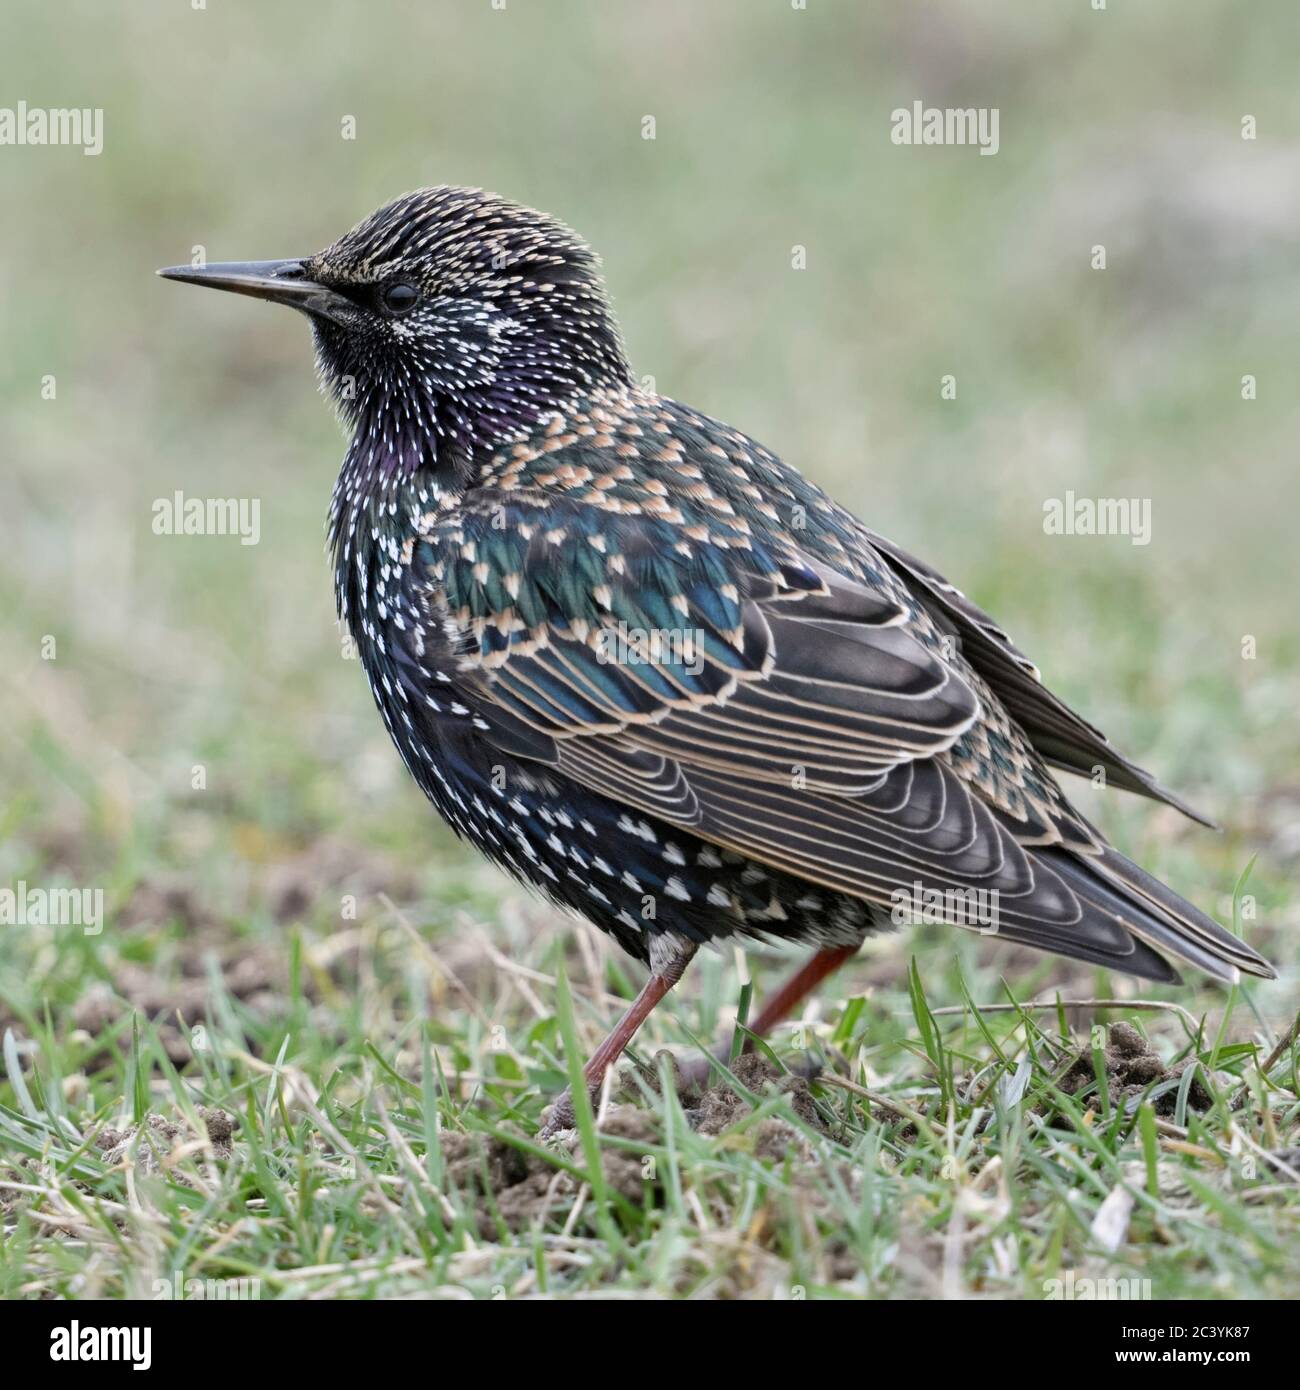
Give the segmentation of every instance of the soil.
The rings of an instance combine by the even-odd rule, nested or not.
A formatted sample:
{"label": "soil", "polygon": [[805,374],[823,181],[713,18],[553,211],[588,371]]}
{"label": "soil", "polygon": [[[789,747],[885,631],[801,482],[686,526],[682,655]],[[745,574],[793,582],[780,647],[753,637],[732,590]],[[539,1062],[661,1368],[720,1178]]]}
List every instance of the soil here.
{"label": "soil", "polygon": [[171,1061],[179,1067],[193,1059],[190,1029],[206,1018],[210,989],[206,963],[211,951],[229,994],[268,1018],[284,1007],[286,995],[285,954],[260,943],[225,940],[222,951],[214,951],[210,938],[184,942],[174,969],[164,972],[129,961],[117,961],[112,968],[113,983],[95,982],[81,995],[72,1011],[73,1027],[95,1037],[117,1022],[125,1036],[130,1026],[130,1013],[122,1007],[124,1002],[156,1022],[159,1036]]}
{"label": "soil", "polygon": [[[190,1029],[204,1021],[208,1005],[210,963],[214,962],[230,995],[259,1017],[273,1018],[284,1009],[288,990],[287,955],[282,943],[242,939],[205,904],[200,893],[181,876],[161,874],[140,882],[114,917],[114,927],[130,935],[174,935],[174,948],[150,966],[119,957],[108,962],[111,980],[92,983],[73,1006],[72,1026],[94,1037],[117,1022],[124,1032],[129,1028],[129,1006],[153,1020],[169,1059],[179,1067],[192,1060]],[[401,899],[415,892],[413,876],[383,856],[328,836],[285,858],[252,866],[247,892],[250,909],[260,903],[281,926],[303,919],[324,899],[335,905],[344,891],[365,903],[382,891]],[[346,954],[330,959],[330,974],[344,975],[353,961]],[[307,970],[301,983],[308,1001],[316,999],[315,975]]]}
{"label": "soil", "polygon": [[[1130,1024],[1118,1022],[1108,1028],[1108,1043],[1104,1052],[1108,1091],[1113,1102],[1121,1102],[1139,1096],[1153,1084],[1180,1079],[1188,1066],[1194,1065],[1195,1058],[1188,1058],[1169,1069],[1137,1030]],[[1072,1095],[1094,1081],[1096,1074],[1091,1050],[1080,1053],[1059,1083],[1060,1089]],[[1198,1073],[1191,1082],[1188,1092],[1188,1106],[1197,1110],[1208,1110],[1213,1102]],[[1176,1109],[1179,1086],[1174,1086],[1155,1097],[1153,1104],[1156,1114],[1171,1116]]]}
{"label": "soil", "polygon": [[[642,1079],[657,1093],[660,1061],[664,1057],[671,1063],[674,1088],[682,1104],[685,1117],[697,1132],[711,1136],[719,1134],[751,1112],[753,1106],[725,1082],[709,1087],[687,1077],[670,1053],[656,1054],[653,1074],[642,1074]],[[757,1095],[773,1090],[789,1097],[792,1109],[802,1122],[818,1132],[825,1132],[825,1125],[813,1099],[807,1078],[799,1075],[783,1074],[766,1059],[756,1054],[743,1054],[727,1065],[743,1088]],[[786,1148],[803,1144],[803,1136],[785,1121],[774,1117],[762,1122],[756,1132],[760,1146],[769,1134]],[[628,1078],[624,1080],[623,1095],[635,1100],[640,1094],[635,1081]]]}
{"label": "soil", "polygon": [[[116,1166],[131,1157],[133,1145],[136,1171],[154,1175],[162,1170],[172,1153],[182,1145],[194,1143],[198,1137],[187,1123],[150,1114],[142,1126],[130,1126],[122,1130],[107,1127],[95,1133],[94,1144],[101,1150],[105,1164]],[[219,1159],[229,1159],[233,1153],[232,1137],[238,1121],[224,1111],[200,1107],[199,1112],[213,1156]],[[184,1181],[183,1175],[176,1175],[179,1181]]]}
{"label": "soil", "polygon": [[[487,1239],[499,1236],[498,1218],[513,1233],[570,1212],[578,1181],[540,1158],[487,1135],[448,1133],[441,1138],[447,1184],[478,1195],[477,1212],[480,1236]],[[611,1189],[639,1207],[647,1199],[657,1202],[662,1182],[648,1149],[659,1145],[663,1139],[658,1113],[635,1103],[642,1096],[635,1080],[625,1080],[620,1096],[629,1097],[611,1105],[600,1122],[600,1131],[642,1148],[603,1147],[604,1176]],[[725,1084],[700,1089],[685,1082],[674,1059],[671,1069],[685,1118],[699,1134],[719,1135],[752,1111],[750,1103]],[[806,1078],[781,1074],[766,1058],[742,1055],[730,1068],[743,1087],[760,1096],[773,1090],[789,1096],[794,1112],[812,1129],[825,1132]],[[791,1155],[803,1162],[811,1156],[805,1136],[786,1120],[769,1116],[746,1136],[757,1158],[781,1164]],[[555,1147],[581,1161],[581,1139],[572,1129],[556,1136]],[[658,1073],[642,1078],[656,1091]]]}
{"label": "soil", "polygon": [[[522,1151],[498,1139],[483,1135],[450,1133],[441,1137],[446,1186],[478,1195],[475,1208],[481,1238],[494,1240],[500,1233],[500,1223],[513,1232],[526,1230],[535,1222],[567,1214],[580,1185],[570,1174],[557,1170],[542,1158]],[[640,1153],[610,1148],[603,1150],[604,1173],[610,1188],[638,1205],[648,1184],[657,1190],[658,1182],[645,1176],[654,1171]],[[601,1123],[602,1132],[648,1146],[659,1143],[658,1123],[652,1113],[630,1105],[612,1106]],[[559,1148],[566,1153],[580,1155],[580,1137],[572,1130],[559,1137]]]}

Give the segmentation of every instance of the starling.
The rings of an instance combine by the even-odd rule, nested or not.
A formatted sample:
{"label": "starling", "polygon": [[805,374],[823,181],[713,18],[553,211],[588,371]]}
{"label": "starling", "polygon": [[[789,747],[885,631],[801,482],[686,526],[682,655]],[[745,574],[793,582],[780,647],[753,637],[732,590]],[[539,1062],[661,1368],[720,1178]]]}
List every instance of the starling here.
{"label": "starling", "polygon": [[338,611],[353,635],[379,711],[410,772],[453,830],[523,883],[595,923],[650,969],[646,986],[585,1068],[594,1086],[704,943],[740,938],[807,944],[814,954],[751,1024],[761,1037],[873,932],[907,920],[939,920],[1156,981],[1178,981],[1170,956],[1225,982],[1274,972],[1251,948],[1112,847],[1069,803],[1052,769],[1089,775],[1196,815],[1052,694],[1000,626],[933,569],[877,534],[776,455],[739,431],[636,383],[591,250],[560,221],[479,190],[444,186],[415,192],[383,207],[325,250],[304,259],[168,268],[163,276],[292,305],[310,318],[321,376],[352,434],[328,515]]}

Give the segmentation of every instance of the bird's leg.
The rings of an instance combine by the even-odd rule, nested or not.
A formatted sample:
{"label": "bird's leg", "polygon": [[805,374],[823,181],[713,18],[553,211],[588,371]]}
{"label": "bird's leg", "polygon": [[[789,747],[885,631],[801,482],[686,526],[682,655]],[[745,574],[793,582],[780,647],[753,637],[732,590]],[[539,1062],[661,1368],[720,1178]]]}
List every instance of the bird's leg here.
{"label": "bird's leg", "polygon": [[[746,1025],[751,1034],[765,1038],[777,1024],[785,1020],[813,989],[857,952],[858,945],[823,949],[815,954],[770,998],[754,1020]],[[744,1051],[752,1051],[752,1038],[745,1041]]]}
{"label": "bird's leg", "polygon": [[[664,933],[652,939],[650,951],[651,975],[626,1012],[589,1059],[584,1068],[584,1081],[593,1093],[602,1083],[607,1069],[615,1063],[655,1007],[679,980],[698,949],[697,943]],[[571,1092],[567,1087],[553,1107],[539,1137],[545,1138],[574,1126],[575,1120]]]}

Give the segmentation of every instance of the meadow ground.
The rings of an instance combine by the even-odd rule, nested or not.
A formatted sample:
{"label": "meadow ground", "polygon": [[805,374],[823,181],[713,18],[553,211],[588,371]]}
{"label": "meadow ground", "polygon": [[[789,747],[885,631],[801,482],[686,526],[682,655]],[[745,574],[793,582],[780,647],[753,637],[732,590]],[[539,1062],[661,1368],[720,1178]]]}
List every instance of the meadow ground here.
{"label": "meadow ground", "polygon": [[[1103,1278],[1156,1298],[1294,1297],[1300,1289],[1300,1060],[1285,1040],[1299,996],[1300,647],[1294,615],[1300,190],[1293,7],[1165,4],[1064,16],[1044,6],[545,6],[438,5],[353,19],[321,7],[36,6],[23,0],[0,58],[3,92],[104,107],[105,151],[0,150],[0,295],[9,350],[0,355],[0,888],[103,892],[103,930],[10,921],[0,927],[0,1297],[151,1295],[158,1280],[244,1280],[261,1296],[1044,1297]],[[1081,805],[1124,850],[1247,936],[1279,966],[1278,982],[1157,989],[935,926],[873,941],[761,1061],[738,1060],[703,1095],[661,1086],[660,1048],[685,1056],[734,1036],[737,1015],[789,965],[728,952],[703,958],[639,1040],[645,1073],[607,1096],[601,1121],[557,1149],[534,1142],[540,1111],[640,981],[635,966],[462,851],[407,782],[334,621],[321,527],[341,440],[312,388],[307,329],[282,311],[162,284],[151,273],[203,246],[214,259],[302,254],[409,186],[478,183],[565,216],[601,249],[635,363],[659,388],[752,432],[995,612],[1060,692],[1144,765],[1224,825],[1217,835],[1133,798],[1069,784]],[[911,101],[1001,109],[1000,153],[892,146],[888,112]],[[156,535],[156,505],[176,493],[257,501],[259,538]],[[1067,495],[1149,502],[1150,538],[1047,535],[1043,504]],[[797,1075],[808,1052],[829,1062],[821,1082]]]}

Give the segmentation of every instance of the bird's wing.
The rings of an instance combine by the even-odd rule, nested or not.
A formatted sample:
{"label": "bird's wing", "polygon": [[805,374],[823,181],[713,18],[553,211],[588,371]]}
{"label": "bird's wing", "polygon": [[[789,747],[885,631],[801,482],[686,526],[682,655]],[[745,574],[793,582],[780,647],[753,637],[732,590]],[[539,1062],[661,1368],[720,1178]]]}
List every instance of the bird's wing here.
{"label": "bird's wing", "polygon": [[794,552],[760,556],[660,518],[617,514],[575,501],[518,490],[481,495],[435,528],[420,551],[440,624],[459,633],[462,666],[482,691],[485,735],[639,811],[793,875],[905,914],[944,904],[995,911],[999,936],[1157,978],[1175,977],[1142,937],[1226,976],[1235,939],[1191,907],[1195,931],[1218,949],[1183,947],[1186,928],[1149,896],[1119,912],[1125,889],[1102,884],[1087,861],[1101,862],[1105,844],[1068,806],[1031,745],[976,671],[948,653],[941,632],[904,606],[890,589],[847,577]]}
{"label": "bird's wing", "polygon": [[1205,826],[1214,823],[1162,786],[1150,774],[1123,756],[1097,728],[1082,718],[1042,683],[1037,667],[1017,649],[1005,631],[942,575],[889,541],[869,531],[872,544],[938,621],[948,621],[962,641],[964,658],[979,672],[1048,764],[1091,778],[1100,767],[1111,785],[1166,803]]}

